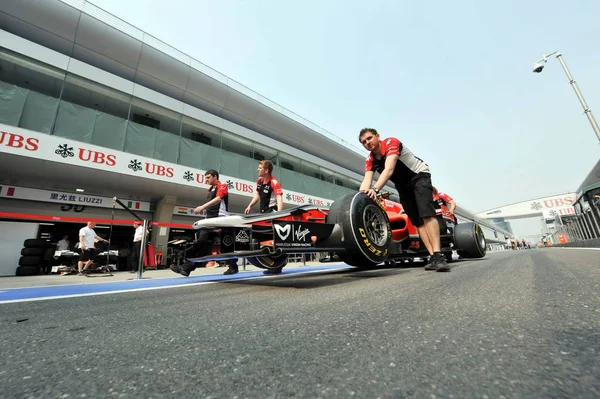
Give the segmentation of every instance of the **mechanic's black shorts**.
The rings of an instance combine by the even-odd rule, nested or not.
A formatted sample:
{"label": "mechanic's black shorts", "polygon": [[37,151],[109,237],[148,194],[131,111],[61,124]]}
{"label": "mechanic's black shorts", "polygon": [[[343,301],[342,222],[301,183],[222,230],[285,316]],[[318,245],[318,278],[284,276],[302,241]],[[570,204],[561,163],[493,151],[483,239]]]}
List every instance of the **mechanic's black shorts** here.
{"label": "mechanic's black shorts", "polygon": [[423,226],[423,218],[436,217],[436,212],[433,199],[431,177],[430,173],[419,173],[411,179],[408,183],[403,186],[395,185],[398,189],[401,203],[412,224],[418,227]]}
{"label": "mechanic's black shorts", "polygon": [[81,253],[79,257],[79,261],[87,261],[92,260],[92,262],[95,258],[95,249],[91,248],[85,248],[87,249],[81,251]]}

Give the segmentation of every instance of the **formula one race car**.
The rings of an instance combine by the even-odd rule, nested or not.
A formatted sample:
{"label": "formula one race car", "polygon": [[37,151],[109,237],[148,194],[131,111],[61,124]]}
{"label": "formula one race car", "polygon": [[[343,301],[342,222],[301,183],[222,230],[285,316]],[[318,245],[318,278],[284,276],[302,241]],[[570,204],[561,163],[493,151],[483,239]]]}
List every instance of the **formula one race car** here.
{"label": "formula one race car", "polygon": [[[417,228],[411,223],[400,204],[381,197],[374,201],[362,193],[344,195],[328,209],[312,205],[301,205],[278,212],[247,215],[238,215],[200,220],[194,223],[194,228],[198,230],[207,229],[211,234],[211,239],[195,243],[192,249],[187,252],[188,261],[201,264],[210,261],[222,261],[237,258],[246,258],[249,263],[260,268],[278,268],[286,266],[289,254],[323,252],[334,253],[346,264],[361,268],[372,268],[381,264],[392,266],[401,261],[417,258],[427,259],[428,253],[418,234]],[[479,225],[471,222],[447,225],[441,222],[441,243],[443,252],[450,261],[453,249],[465,258],[480,258],[486,255],[486,240]]]}

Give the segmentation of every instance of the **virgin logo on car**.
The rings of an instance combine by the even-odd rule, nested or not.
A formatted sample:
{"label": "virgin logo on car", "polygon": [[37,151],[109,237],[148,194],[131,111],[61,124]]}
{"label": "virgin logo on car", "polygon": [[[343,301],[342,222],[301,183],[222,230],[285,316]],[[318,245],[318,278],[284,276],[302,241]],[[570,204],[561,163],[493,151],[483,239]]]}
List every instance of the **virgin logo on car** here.
{"label": "virgin logo on car", "polygon": [[295,232],[296,240],[299,241],[306,241],[306,237],[309,233],[310,235],[310,230],[307,228],[302,229],[302,227],[303,226],[299,225]]}
{"label": "virgin logo on car", "polygon": [[292,228],[291,224],[284,225],[282,226],[278,224],[274,224],[275,228],[275,230],[280,238],[281,240],[285,241],[289,236],[291,232],[291,228]]}

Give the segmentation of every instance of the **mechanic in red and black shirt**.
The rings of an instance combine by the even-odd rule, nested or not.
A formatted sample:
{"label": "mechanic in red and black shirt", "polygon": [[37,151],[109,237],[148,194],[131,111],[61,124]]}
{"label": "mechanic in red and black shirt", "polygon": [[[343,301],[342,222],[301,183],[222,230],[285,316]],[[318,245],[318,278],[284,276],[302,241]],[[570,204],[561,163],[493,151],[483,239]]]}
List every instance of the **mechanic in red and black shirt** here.
{"label": "mechanic in red and black shirt", "polygon": [[257,171],[259,176],[256,182],[257,183],[255,195],[248,206],[245,210],[245,214],[249,214],[253,206],[259,201],[259,212],[263,213],[283,210],[283,198],[282,200],[283,191],[278,180],[272,177],[273,165],[271,161],[267,160],[263,160],[259,162]]}
{"label": "mechanic in red and black shirt", "polygon": [[[445,193],[439,192],[435,186],[432,187],[433,201],[439,206],[436,206],[436,210],[438,214],[447,217],[456,223],[456,218],[454,213],[456,206],[456,204],[452,197]],[[444,207],[449,211],[444,215]]]}
{"label": "mechanic in red and black shirt", "polygon": [[[365,175],[359,190],[375,200],[378,193],[385,186],[388,181],[392,181],[398,191],[404,209],[411,222],[418,228],[420,237],[431,256],[431,260],[425,268],[427,270],[436,270],[440,272],[450,271],[445,259],[441,252],[440,235],[440,230],[433,201],[431,175],[428,165],[414,154],[396,138],[389,138],[382,140],[376,129],[370,128],[365,128],[360,131],[359,141],[370,153],[365,163]],[[371,189],[375,171],[381,175]]]}
{"label": "mechanic in red and black shirt", "polygon": [[[259,162],[257,171],[259,176],[256,182],[256,192],[253,198],[245,210],[245,214],[249,214],[253,206],[259,201],[259,212],[264,213],[284,210],[283,209],[283,191],[279,182],[279,181],[272,176],[273,168],[273,163],[268,160],[263,160]],[[282,268],[265,269],[264,274],[278,274],[282,272]]]}
{"label": "mechanic in red and black shirt", "polygon": [[[219,174],[216,170],[212,169],[205,172],[205,183],[210,186],[206,195],[207,202],[199,206],[194,209],[194,214],[199,214],[206,209],[206,218],[214,218],[224,216],[229,216],[228,207],[228,185],[219,181]],[[196,236],[196,242],[201,243],[212,240],[213,232],[206,230],[200,230]],[[183,265],[177,270],[173,270],[187,277],[197,266],[193,263],[188,263]],[[238,273],[237,259],[228,262],[229,268],[224,274],[228,275]]]}

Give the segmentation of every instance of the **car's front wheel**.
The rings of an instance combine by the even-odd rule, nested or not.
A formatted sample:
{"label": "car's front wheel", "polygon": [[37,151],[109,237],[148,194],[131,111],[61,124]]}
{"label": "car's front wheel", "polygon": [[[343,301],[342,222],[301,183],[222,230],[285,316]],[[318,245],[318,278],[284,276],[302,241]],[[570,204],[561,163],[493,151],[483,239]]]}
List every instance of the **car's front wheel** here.
{"label": "car's front wheel", "polygon": [[337,254],[341,260],[352,266],[364,268],[371,268],[385,261],[388,256],[388,248],[391,241],[391,229],[389,220],[387,215],[378,202],[374,201],[363,193],[348,194],[335,201],[329,210],[327,217],[327,223],[338,223],[343,229],[343,244],[345,251]]}

